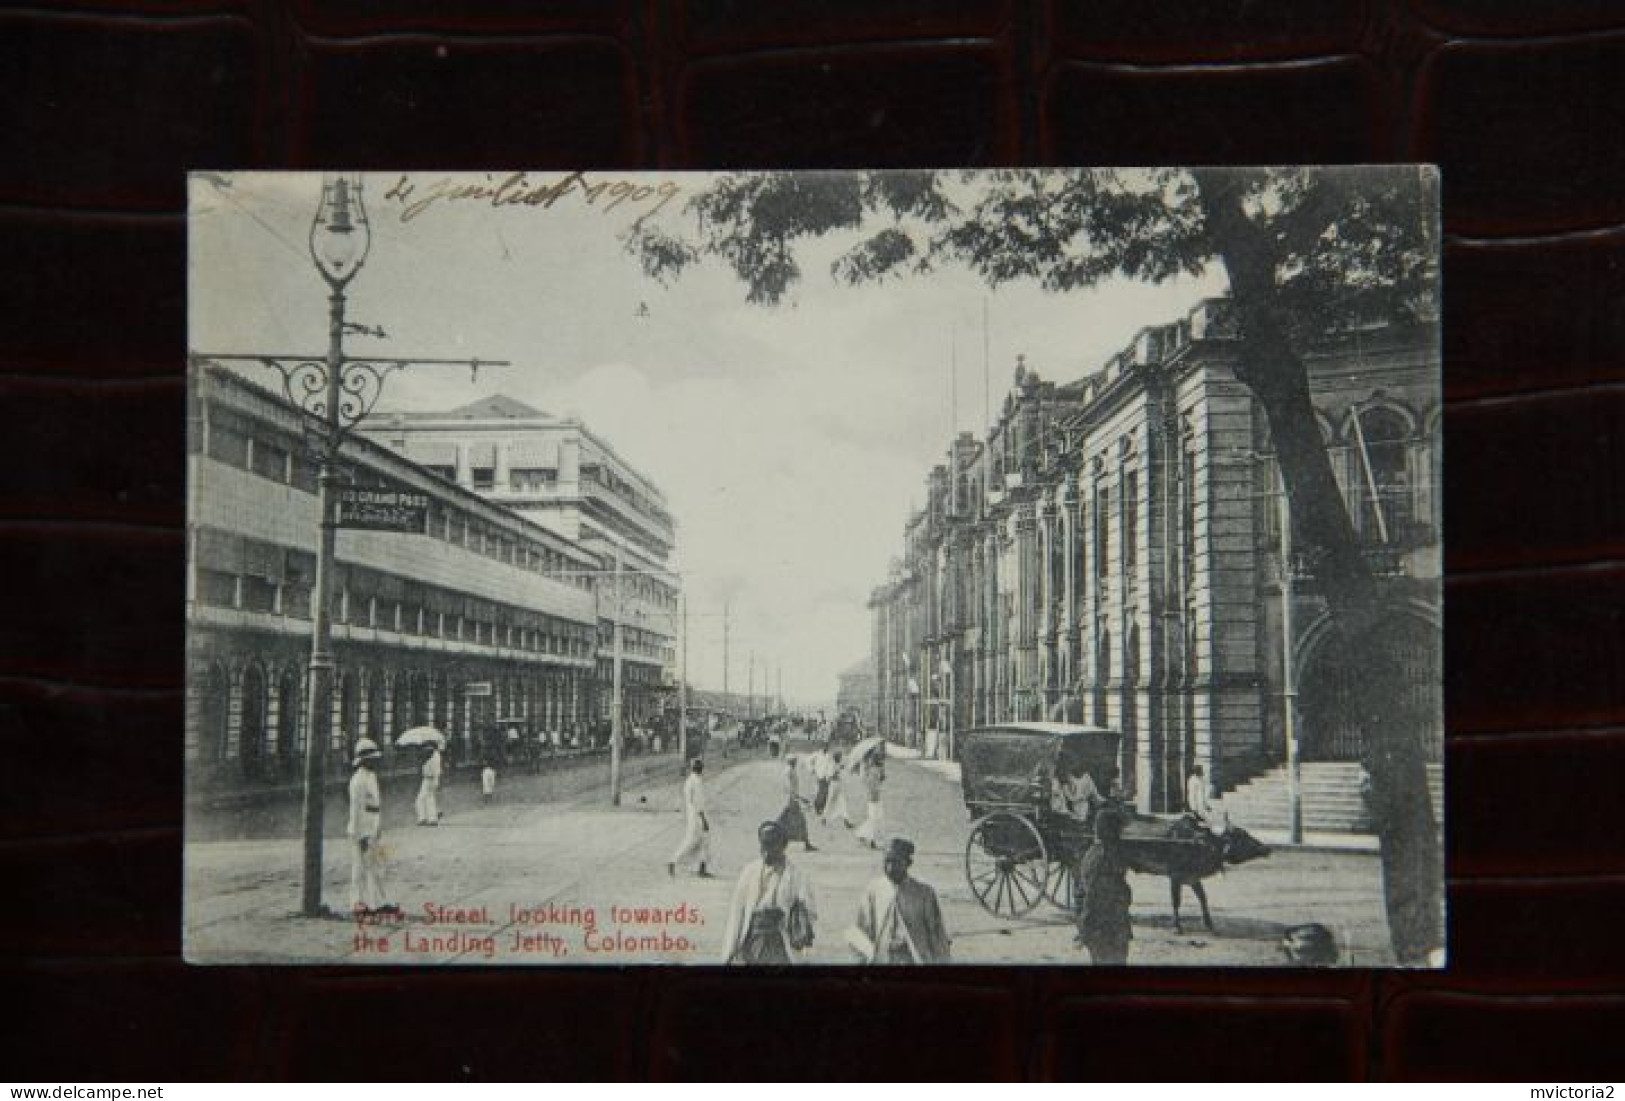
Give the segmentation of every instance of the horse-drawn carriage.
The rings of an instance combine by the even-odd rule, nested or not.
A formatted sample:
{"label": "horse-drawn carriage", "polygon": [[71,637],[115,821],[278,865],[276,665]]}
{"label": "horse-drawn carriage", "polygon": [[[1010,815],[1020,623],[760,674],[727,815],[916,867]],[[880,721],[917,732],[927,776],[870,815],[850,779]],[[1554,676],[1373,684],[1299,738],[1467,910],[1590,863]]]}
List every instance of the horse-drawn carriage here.
{"label": "horse-drawn carriage", "polygon": [[1141,815],[1115,801],[1112,792],[1121,735],[1110,729],[1054,722],[1015,722],[969,730],[961,739],[962,792],[973,821],[965,852],[966,877],[973,894],[987,911],[1001,918],[1022,917],[1046,899],[1064,910],[1074,907],[1073,880],[1078,861],[1094,841],[1092,819],[1052,807],[1058,782],[1080,770],[1087,773],[1105,804],[1123,812],[1122,846],[1125,863],[1137,871],[1170,876],[1177,924],[1179,886],[1191,884],[1209,915],[1200,879],[1227,863],[1240,863],[1269,851],[1238,829],[1222,840],[1181,820]]}

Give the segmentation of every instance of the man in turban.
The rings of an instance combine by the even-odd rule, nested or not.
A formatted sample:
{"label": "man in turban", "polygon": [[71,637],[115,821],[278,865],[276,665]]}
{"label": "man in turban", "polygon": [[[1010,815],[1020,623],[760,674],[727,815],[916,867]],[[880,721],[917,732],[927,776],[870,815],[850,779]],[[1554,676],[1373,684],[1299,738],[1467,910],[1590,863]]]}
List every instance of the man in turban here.
{"label": "man in turban", "polygon": [[757,831],[761,857],[748,863],[740,873],[730,906],[722,954],[724,964],[778,965],[796,963],[811,944],[816,915],[816,903],[810,881],[787,857],[788,836],[779,822],[764,822]]}
{"label": "man in turban", "polygon": [[950,943],[934,889],[909,876],[915,847],[907,839],[892,838],[885,851],[882,864],[883,874],[870,881],[858,905],[855,933],[849,940],[866,963],[880,965],[942,964],[950,961]]}

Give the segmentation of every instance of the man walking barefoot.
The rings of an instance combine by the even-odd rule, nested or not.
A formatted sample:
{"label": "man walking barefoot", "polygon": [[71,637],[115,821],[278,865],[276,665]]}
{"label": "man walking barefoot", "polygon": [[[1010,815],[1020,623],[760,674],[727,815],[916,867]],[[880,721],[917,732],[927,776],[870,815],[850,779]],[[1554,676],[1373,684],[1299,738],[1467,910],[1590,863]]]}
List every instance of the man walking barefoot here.
{"label": "man walking barefoot", "polygon": [[682,790],[686,829],[682,842],[668,865],[668,874],[675,877],[677,864],[698,863],[698,877],[711,878],[708,866],[712,856],[705,787],[702,778],[704,767],[704,759],[696,758],[690,763],[690,771]]}

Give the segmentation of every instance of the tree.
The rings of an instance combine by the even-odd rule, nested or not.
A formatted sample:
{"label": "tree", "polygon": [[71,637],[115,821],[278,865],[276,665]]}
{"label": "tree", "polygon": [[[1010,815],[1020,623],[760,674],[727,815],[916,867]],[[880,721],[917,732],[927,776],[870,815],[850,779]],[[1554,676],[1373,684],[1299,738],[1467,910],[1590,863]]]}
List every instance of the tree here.
{"label": "tree", "polygon": [[1358,715],[1369,737],[1372,816],[1381,844],[1386,909],[1394,951],[1403,964],[1421,963],[1443,940],[1443,861],[1425,775],[1421,716],[1405,714],[1399,656],[1373,639],[1385,613],[1383,595],[1361,550],[1314,416],[1303,351],[1330,331],[1371,320],[1435,317],[1437,292],[1437,177],[1427,168],[1209,169],[960,172],[930,171],[736,174],[722,177],[688,201],[698,228],[679,236],[646,221],[627,241],[648,276],[665,281],[707,257],[723,260],[743,282],[748,301],[769,306],[783,301],[802,276],[796,246],[812,238],[849,234],[854,242],[833,264],[834,277],[851,285],[960,263],[993,285],[1026,279],[1059,294],[1120,277],[1156,283],[1218,263],[1227,275],[1238,340],[1237,377],[1251,389],[1266,416],[1300,543],[1313,557],[1333,621],[1365,668]]}

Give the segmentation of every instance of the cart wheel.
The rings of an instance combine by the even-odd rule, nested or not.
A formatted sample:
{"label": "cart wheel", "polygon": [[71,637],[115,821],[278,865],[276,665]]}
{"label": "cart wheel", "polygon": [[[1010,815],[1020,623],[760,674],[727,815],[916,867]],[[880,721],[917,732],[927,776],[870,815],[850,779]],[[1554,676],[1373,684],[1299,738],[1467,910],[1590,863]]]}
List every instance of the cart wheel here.
{"label": "cart wheel", "polygon": [[1030,912],[1045,895],[1048,855],[1041,835],[1029,820],[1013,813],[996,812],[976,821],[967,842],[965,859],[967,883],[983,908],[1000,918],[1017,918]]}
{"label": "cart wheel", "polygon": [[1069,913],[1073,913],[1076,907],[1075,894],[1075,865],[1070,861],[1062,859],[1052,860],[1049,866],[1046,896],[1051,903]]}

